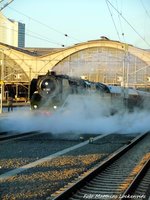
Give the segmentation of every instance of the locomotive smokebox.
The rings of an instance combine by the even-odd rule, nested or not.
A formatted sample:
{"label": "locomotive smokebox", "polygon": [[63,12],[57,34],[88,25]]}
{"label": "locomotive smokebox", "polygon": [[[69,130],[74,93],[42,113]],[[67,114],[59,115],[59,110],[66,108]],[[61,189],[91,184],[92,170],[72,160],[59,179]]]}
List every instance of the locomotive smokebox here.
{"label": "locomotive smokebox", "polygon": [[37,84],[37,88],[39,92],[40,95],[44,97],[47,96],[51,95],[50,96],[52,97],[56,95],[56,92],[57,94],[60,88],[59,80],[57,79],[55,78],[57,77],[50,75],[52,76],[44,76],[40,79],[38,80]]}

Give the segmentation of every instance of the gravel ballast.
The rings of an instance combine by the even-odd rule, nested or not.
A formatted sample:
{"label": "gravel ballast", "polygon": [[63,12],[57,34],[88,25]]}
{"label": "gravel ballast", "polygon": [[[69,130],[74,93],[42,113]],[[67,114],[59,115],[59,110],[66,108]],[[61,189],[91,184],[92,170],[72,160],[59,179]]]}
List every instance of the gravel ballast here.
{"label": "gravel ballast", "polygon": [[[62,187],[64,187],[67,183],[71,182],[77,178],[83,173],[92,167],[97,163],[101,161],[120,147],[125,144],[129,142],[129,140],[134,136],[125,135],[113,134],[98,140],[85,146],[78,149],[70,152],[62,156],[55,158],[48,162],[45,162],[35,167],[25,171],[22,173],[1,182],[0,187],[1,199],[4,200],[12,199],[19,200],[31,200],[35,199],[38,200],[45,199],[53,193]],[[59,145],[65,145],[65,141],[63,141],[62,144],[60,142]]]}

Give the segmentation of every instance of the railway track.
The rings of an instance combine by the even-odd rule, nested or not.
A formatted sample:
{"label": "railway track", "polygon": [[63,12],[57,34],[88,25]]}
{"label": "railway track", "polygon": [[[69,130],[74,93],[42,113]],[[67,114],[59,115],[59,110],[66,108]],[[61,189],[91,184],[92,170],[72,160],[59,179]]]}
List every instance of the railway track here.
{"label": "railway track", "polygon": [[[110,134],[106,135],[100,135],[95,138],[90,135],[86,135],[78,140],[74,140],[74,135],[71,141],[67,134],[65,138],[59,138],[63,136],[62,135],[56,138],[52,138],[47,135],[42,134],[29,137],[14,139],[16,140],[10,140],[1,144],[0,147],[1,154],[0,155],[0,174],[0,193],[4,199],[11,199],[15,197],[16,200],[30,199],[34,199],[39,200],[44,199],[57,190],[71,181],[75,180],[80,175],[87,171],[97,163],[103,160],[110,154],[125,144],[129,143],[135,136],[131,135]],[[80,139],[81,139],[86,141],[80,141]]]}
{"label": "railway track", "polygon": [[0,174],[2,174],[15,169],[17,168],[36,161],[50,155],[69,147],[77,144],[81,142],[80,141],[74,140],[56,139],[51,136],[51,134],[47,133],[34,132],[20,133],[16,133],[11,132],[3,134],[2,134],[0,138],[0,153],[1,151],[0,158]]}
{"label": "railway track", "polygon": [[[90,200],[99,199],[107,200],[114,199],[125,199],[127,195],[130,195],[130,190],[128,189],[138,173],[141,171],[143,166],[150,157],[150,147],[148,141],[150,141],[150,133],[145,133],[132,140],[131,144],[126,145],[98,166],[85,176],[85,174],[83,178],[81,177],[79,181],[66,189],[66,188],[61,189],[63,190],[58,191],[46,199],[63,200],[79,200],[92,199]],[[144,195],[143,199],[149,199],[146,197],[147,193],[143,194],[143,193],[139,195]],[[146,181],[147,184],[147,178]]]}
{"label": "railway track", "polygon": [[39,134],[41,133],[36,131],[32,131],[30,132],[17,133],[15,132],[1,132],[0,135],[0,142],[8,141],[9,140],[22,138],[27,136],[28,137]]}
{"label": "railway track", "polygon": [[146,160],[147,160],[142,168],[136,176],[132,182],[123,194],[122,197],[123,197],[122,199],[124,200],[128,198],[125,198],[129,196],[131,197],[132,195],[132,198],[137,199],[135,198],[142,196],[144,200],[145,199],[149,197],[150,200],[150,157],[148,156]]}

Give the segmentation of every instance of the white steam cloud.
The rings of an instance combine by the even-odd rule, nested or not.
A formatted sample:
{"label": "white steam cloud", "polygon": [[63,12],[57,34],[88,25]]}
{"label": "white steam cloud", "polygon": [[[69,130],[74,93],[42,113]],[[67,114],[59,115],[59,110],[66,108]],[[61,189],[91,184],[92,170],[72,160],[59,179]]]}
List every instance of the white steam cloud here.
{"label": "white steam cloud", "polygon": [[124,112],[121,108],[117,108],[118,112],[111,114],[111,108],[112,106],[109,100],[105,99],[101,99],[95,95],[79,96],[71,95],[67,100],[65,104],[62,108],[57,110],[56,113],[48,114],[46,112],[22,111],[17,111],[0,118],[0,131],[14,131],[21,132],[36,131],[47,132],[55,134],[66,133],[94,133],[92,134],[101,133],[136,133],[150,131],[150,116],[149,111],[145,110],[136,110],[133,112]]}

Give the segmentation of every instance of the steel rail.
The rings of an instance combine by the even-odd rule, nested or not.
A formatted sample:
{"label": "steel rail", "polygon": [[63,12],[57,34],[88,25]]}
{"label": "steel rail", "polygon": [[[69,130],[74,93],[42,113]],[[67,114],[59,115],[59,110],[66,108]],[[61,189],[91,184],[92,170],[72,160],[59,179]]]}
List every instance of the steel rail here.
{"label": "steel rail", "polygon": [[1,138],[0,136],[0,142],[2,142],[14,139],[18,139],[23,137],[30,136],[37,134],[41,134],[39,132],[31,131],[32,132],[27,132],[15,134],[8,134],[7,136],[7,133],[0,133]]}
{"label": "steel rail", "polygon": [[110,156],[105,160],[98,166],[96,167],[85,176],[79,180],[75,183],[74,183],[68,188],[64,191],[61,191],[59,194],[59,191],[55,193],[46,199],[49,200],[51,199],[56,200],[66,200],[70,198],[73,199],[75,198],[71,198],[73,195],[74,194],[78,191],[93,179],[99,175],[101,173],[108,167],[117,160],[129,150],[140,141],[147,136],[148,133],[144,133],[131,140],[131,142],[130,143],[125,145],[119,149]]}
{"label": "steel rail", "polygon": [[[150,158],[144,165],[142,168],[133,180],[129,186],[126,190],[122,195],[122,200],[126,200],[127,198],[126,198],[127,196],[131,196],[135,194],[134,193],[139,185],[141,181],[141,179],[142,181],[147,172],[150,168]],[[128,198],[129,199],[130,199],[132,198]]]}

